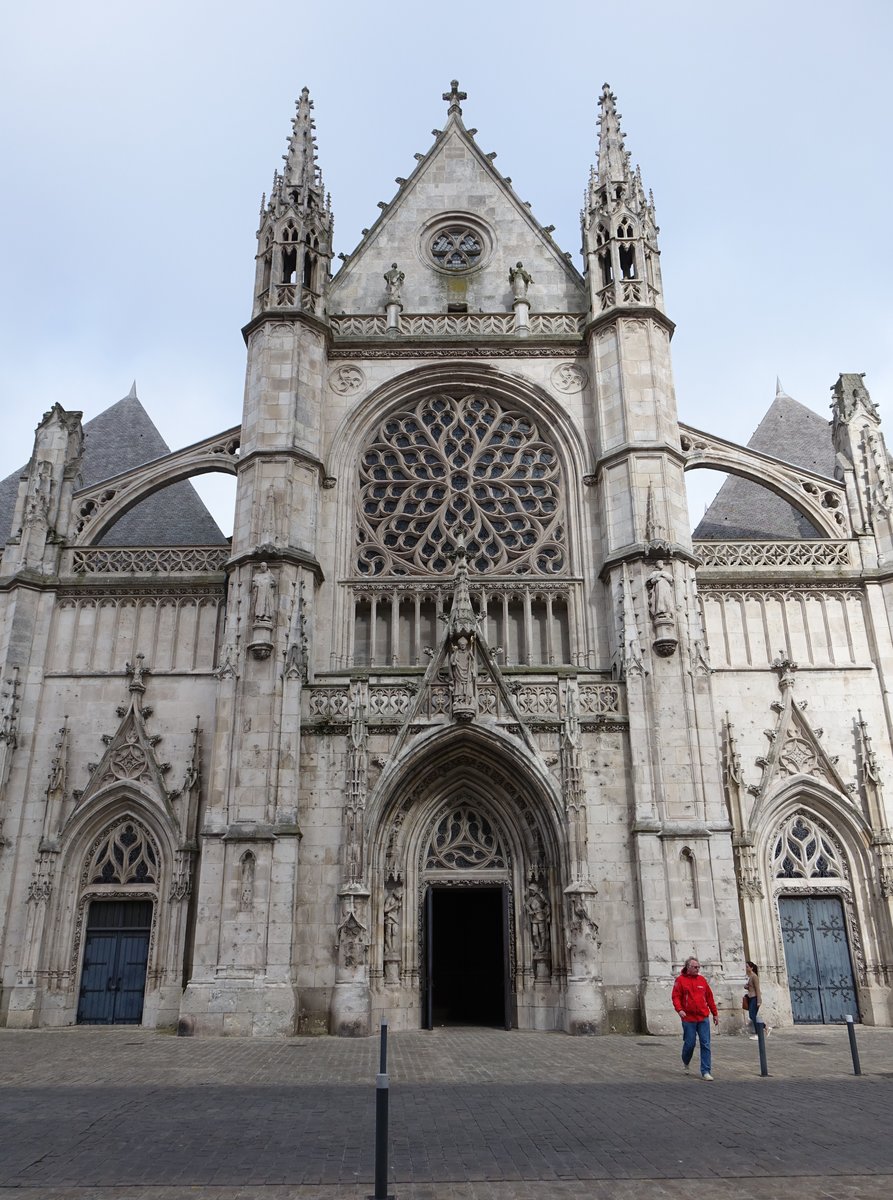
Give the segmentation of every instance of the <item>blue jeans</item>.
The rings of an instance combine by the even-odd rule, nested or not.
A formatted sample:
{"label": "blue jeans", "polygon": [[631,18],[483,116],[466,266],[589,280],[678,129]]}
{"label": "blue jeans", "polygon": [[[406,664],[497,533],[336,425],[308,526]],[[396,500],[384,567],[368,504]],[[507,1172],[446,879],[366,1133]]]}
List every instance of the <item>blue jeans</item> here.
{"label": "blue jeans", "polygon": [[748,997],[748,1002],[749,1018],[753,1027],[754,1034],[757,1034],[757,1024],[759,1004],[756,997]]}
{"label": "blue jeans", "polygon": [[696,1041],[700,1042],[699,1054],[700,1062],[700,1073],[703,1075],[711,1072],[710,1023],[710,1018],[696,1022],[682,1021],[683,1037],[682,1058],[683,1064],[687,1066],[690,1062],[693,1056]]}

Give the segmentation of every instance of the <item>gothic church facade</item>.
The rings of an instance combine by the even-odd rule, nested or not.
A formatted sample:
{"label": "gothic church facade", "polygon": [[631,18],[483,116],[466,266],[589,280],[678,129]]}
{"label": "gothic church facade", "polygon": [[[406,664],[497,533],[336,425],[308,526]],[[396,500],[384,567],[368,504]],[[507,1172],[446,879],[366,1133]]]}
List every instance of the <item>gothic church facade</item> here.
{"label": "gothic church facade", "polygon": [[[262,206],[242,424],[174,453],[162,443],[134,393],[91,423],[57,405],[38,424],[31,461],[0,488],[0,679],[0,1020],[11,1027],[130,1022],[216,1034],[369,1033],[383,1017],[396,1029],[468,1022],[585,1033],[675,1029],[668,991],[683,958],[695,952],[715,985],[729,1029],[739,1028],[743,957],[760,962],[770,1022],[892,1021],[893,841],[887,783],[891,766],[893,483],[878,414],[859,374],[836,381],[831,425],[781,392],[749,448],[679,423],[654,208],[626,151],[612,92],[602,91],[597,160],[584,204],[582,272],[535,218],[466,127],[454,82],[443,128],[336,271],[308,92],[299,99],[284,166]],[[237,478],[234,535],[224,540],[187,480],[212,469]],[[703,466],[731,476],[692,540],[684,474]]]}

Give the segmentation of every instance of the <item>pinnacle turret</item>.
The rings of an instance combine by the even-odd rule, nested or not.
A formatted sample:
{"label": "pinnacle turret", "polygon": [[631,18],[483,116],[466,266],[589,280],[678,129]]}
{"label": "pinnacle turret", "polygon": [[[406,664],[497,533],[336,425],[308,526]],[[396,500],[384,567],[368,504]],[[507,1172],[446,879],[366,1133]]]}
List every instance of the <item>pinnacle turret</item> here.
{"label": "pinnacle turret", "polygon": [[326,193],[318,164],[313,103],[305,86],[297,99],[283,170],[274,172],[269,201],[262,199],[258,246],[258,264],[254,316],[266,308],[298,308],[321,316],[324,310],[324,291],[329,277],[332,254],[333,222],[330,197]]}
{"label": "pinnacle turret", "polygon": [[599,102],[599,139],[597,165],[591,170],[582,219],[584,248],[594,315],[616,306],[662,306],[655,213],[651,194],[646,195],[639,166],[633,168],[626,145],[614,94],[605,83]]}

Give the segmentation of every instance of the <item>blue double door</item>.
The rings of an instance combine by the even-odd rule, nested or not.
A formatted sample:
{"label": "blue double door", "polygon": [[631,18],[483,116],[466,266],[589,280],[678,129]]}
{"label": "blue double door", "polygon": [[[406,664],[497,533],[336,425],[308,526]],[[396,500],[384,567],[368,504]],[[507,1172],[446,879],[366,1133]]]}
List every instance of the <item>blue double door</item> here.
{"label": "blue double door", "polygon": [[794,1023],[810,1024],[841,1023],[851,1014],[858,1021],[859,1013],[843,905],[839,897],[780,897],[778,902]]}
{"label": "blue double door", "polygon": [[140,900],[93,900],[89,907],[77,1020],[81,1024],[139,1024],[142,1019],[153,902]]}

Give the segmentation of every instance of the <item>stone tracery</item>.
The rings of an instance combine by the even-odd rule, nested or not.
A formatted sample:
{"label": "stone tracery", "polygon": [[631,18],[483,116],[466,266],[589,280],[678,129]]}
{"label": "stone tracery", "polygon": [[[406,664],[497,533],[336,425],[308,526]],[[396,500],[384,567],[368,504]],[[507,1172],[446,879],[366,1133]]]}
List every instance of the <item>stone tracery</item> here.
{"label": "stone tracery", "polygon": [[444,572],[449,566],[447,551],[455,526],[467,525],[469,563],[476,573],[556,575],[567,570],[561,472],[557,455],[532,419],[522,412],[503,408],[493,397],[476,392],[466,394],[442,393],[428,397],[382,421],[361,457],[356,569],[362,576],[419,575]]}

